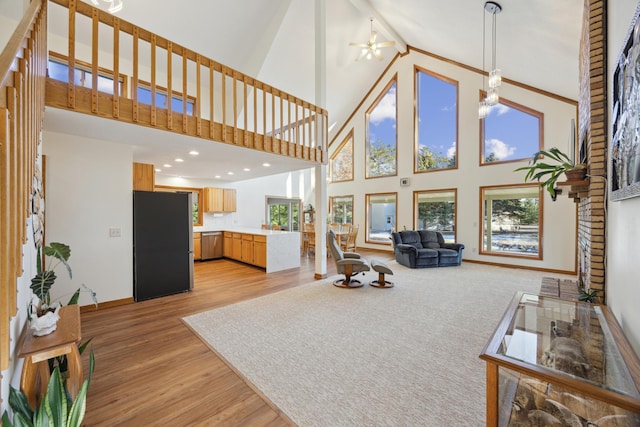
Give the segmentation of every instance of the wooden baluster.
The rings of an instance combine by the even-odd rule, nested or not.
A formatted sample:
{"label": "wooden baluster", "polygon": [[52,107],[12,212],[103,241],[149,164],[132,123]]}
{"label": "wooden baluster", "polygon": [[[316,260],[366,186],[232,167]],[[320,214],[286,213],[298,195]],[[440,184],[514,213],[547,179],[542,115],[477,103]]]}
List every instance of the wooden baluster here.
{"label": "wooden baluster", "polygon": [[157,36],[154,34],[152,34],[151,39],[151,47],[150,45],[151,53],[151,92],[151,105],[150,109],[151,117],[151,125],[156,127],[157,123],[156,89],[157,67]]}
{"label": "wooden baluster", "polygon": [[[253,148],[258,148],[256,147],[257,143],[257,137],[258,133],[257,126],[257,98],[258,92],[257,83],[254,79],[253,96],[253,134]],[[264,145],[262,145],[261,149],[264,149]]]}
{"label": "wooden baluster", "polygon": [[209,125],[210,139],[214,139],[214,117],[215,119],[214,113],[215,99],[214,76],[214,62],[210,60],[209,67],[209,87],[210,87],[209,91],[210,93],[209,98],[210,106],[210,121]]}
{"label": "wooden baluster", "polygon": [[226,109],[227,111],[226,104],[226,76],[227,74],[226,67],[222,66],[222,82],[221,87],[222,109],[222,141],[226,143]]}
{"label": "wooden baluster", "polygon": [[202,94],[201,89],[201,57],[198,53],[196,56],[196,87],[197,93],[196,102],[194,114],[196,117],[196,136],[202,136],[201,110],[201,98]]}
{"label": "wooden baluster", "polygon": [[233,104],[233,143],[237,145],[238,143],[237,134],[238,130],[237,119],[238,114],[237,109],[237,83],[236,72],[232,70],[232,74]]}
{"label": "wooden baluster", "polygon": [[121,95],[126,95],[121,93],[120,85],[119,60],[119,55],[120,23],[120,19],[114,16],[113,37],[113,109],[113,118],[119,118],[119,99]]}
{"label": "wooden baluster", "polygon": [[92,62],[91,66],[92,74],[92,81],[91,94],[92,104],[91,109],[94,114],[98,114],[98,70],[99,36],[99,31],[98,9],[94,8],[92,11]]}
{"label": "wooden baluster", "polygon": [[247,86],[247,80],[246,82],[247,77],[243,75],[243,97],[244,97],[243,101],[244,119],[243,123],[244,135],[243,145],[248,147],[248,127],[247,123],[248,117],[247,104],[248,99]]}
{"label": "wooden baluster", "polygon": [[188,97],[187,90],[187,60],[186,49],[182,47],[182,107],[183,111],[182,112],[182,129],[183,133],[187,133],[187,95]]}
{"label": "wooden baluster", "polygon": [[[138,122],[138,75],[139,71],[138,70],[139,66],[138,62],[139,54],[139,39],[139,31],[138,27],[133,27],[133,68],[132,89],[133,109],[132,113],[134,122]],[[152,92],[152,97],[154,96]]]}
{"label": "wooden baluster", "polygon": [[173,130],[172,111],[172,78],[173,80],[172,71],[173,43],[170,40],[167,43],[167,106],[167,127],[169,130]]}
{"label": "wooden baluster", "polygon": [[68,46],[68,107],[75,110],[75,86],[74,82],[75,68],[75,29],[76,7],[76,0],[69,0],[68,13],[69,11]]}

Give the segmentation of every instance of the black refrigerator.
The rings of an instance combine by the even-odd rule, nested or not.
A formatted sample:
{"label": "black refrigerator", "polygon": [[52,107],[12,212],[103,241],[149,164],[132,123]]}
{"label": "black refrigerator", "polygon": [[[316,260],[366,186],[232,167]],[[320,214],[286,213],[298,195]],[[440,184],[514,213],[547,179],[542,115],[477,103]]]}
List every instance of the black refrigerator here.
{"label": "black refrigerator", "polygon": [[134,299],[140,301],[188,291],[193,288],[193,238],[191,193],[181,193],[133,191],[133,209]]}

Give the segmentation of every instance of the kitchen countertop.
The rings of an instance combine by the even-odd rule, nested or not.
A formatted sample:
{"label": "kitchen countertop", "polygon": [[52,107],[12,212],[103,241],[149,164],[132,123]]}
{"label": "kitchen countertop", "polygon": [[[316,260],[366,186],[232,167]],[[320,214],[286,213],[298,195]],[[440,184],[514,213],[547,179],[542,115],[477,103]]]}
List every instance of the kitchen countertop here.
{"label": "kitchen countertop", "polygon": [[203,233],[212,232],[225,232],[223,231],[232,232],[256,235],[265,235],[263,236],[278,235],[296,233],[300,232],[294,232],[279,230],[267,230],[259,228],[243,227],[235,227],[233,228],[216,229],[206,230],[194,230],[194,232],[199,232]]}

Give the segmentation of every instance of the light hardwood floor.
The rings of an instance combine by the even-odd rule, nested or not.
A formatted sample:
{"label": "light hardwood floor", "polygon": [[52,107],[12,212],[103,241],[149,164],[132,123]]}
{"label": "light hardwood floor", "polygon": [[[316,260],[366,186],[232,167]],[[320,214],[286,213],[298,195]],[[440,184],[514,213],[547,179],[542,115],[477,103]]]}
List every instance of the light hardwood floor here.
{"label": "light hardwood floor", "polygon": [[[303,257],[301,268],[266,275],[263,270],[226,259],[195,263],[195,287],[190,292],[102,310],[82,313],[82,334],[85,339],[91,338],[96,361],[96,369],[90,386],[84,426],[284,426],[291,425],[287,418],[272,407],[183,324],[182,317],[311,282],[314,275],[314,259]],[[368,252],[379,259],[392,258],[389,252]],[[328,275],[335,275],[335,267],[330,257],[327,261]],[[86,373],[88,362],[88,350],[83,356]],[[360,251],[366,257],[368,251]]]}

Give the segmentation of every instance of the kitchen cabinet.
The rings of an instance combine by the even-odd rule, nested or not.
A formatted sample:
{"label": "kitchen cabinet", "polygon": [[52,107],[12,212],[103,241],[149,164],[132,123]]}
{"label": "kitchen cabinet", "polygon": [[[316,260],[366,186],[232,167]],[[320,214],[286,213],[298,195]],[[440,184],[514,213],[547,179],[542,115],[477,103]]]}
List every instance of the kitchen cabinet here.
{"label": "kitchen cabinet", "polygon": [[151,164],[133,163],[133,190],[148,191],[154,191],[155,183],[155,170],[154,165]]}
{"label": "kitchen cabinet", "polygon": [[242,258],[242,234],[240,233],[233,233],[231,258],[237,260],[241,260]]}
{"label": "kitchen cabinet", "polygon": [[236,211],[236,190],[227,188],[206,187],[204,190],[204,211],[207,212],[223,213]]}
{"label": "kitchen cabinet", "polygon": [[223,234],[223,256],[226,258],[232,258],[233,237],[233,233],[231,232],[225,231]]}
{"label": "kitchen cabinet", "polygon": [[242,238],[241,261],[250,264],[254,264],[253,249],[253,235],[247,234],[242,234]]}
{"label": "kitchen cabinet", "polygon": [[266,241],[267,237],[263,236],[253,235],[253,264],[266,269],[267,262]]}
{"label": "kitchen cabinet", "polygon": [[606,306],[518,292],[515,296],[480,357],[486,361],[487,426],[522,426],[524,422],[545,420],[541,425],[597,425],[640,426],[640,363],[615,318]]}
{"label": "kitchen cabinet", "polygon": [[201,259],[201,233],[199,232],[194,232],[193,235],[194,242],[193,245],[194,261],[202,260]]}

